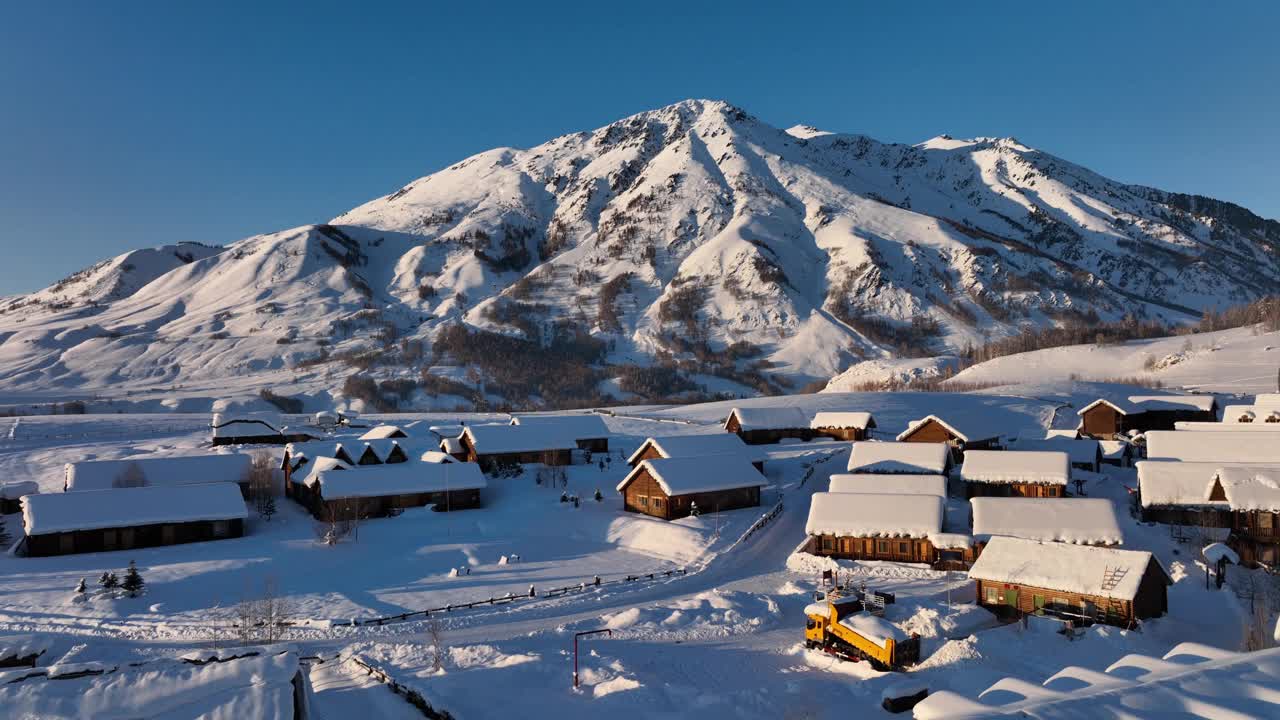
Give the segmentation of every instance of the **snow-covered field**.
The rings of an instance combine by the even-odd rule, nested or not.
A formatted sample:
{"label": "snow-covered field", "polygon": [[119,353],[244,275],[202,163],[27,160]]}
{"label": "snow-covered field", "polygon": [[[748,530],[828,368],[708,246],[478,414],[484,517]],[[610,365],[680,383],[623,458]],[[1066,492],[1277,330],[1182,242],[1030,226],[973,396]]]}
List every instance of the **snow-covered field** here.
{"label": "snow-covered field", "polygon": [[[973,585],[964,574],[884,562],[837,562],[798,554],[811,493],[826,490],[829,474],[845,470],[849,443],[819,442],[766,446],[768,481],[761,507],[667,523],[622,512],[614,487],[626,467],[618,458],[651,434],[712,433],[732,405],[788,405],[806,410],[859,409],[875,414],[878,436],[890,437],[930,411],[997,422],[1009,434],[1075,423],[1074,409],[1111,387],[1082,383],[1044,383],[973,394],[914,393],[824,394],[678,407],[628,407],[607,418],[615,457],[610,467],[575,465],[567,473],[568,490],[586,500],[579,509],[559,502],[560,490],[538,486],[533,467],[520,477],[492,479],[482,509],[443,514],[420,510],[362,523],[356,539],[330,547],[318,542],[310,516],[286,499],[270,523],[253,518],[246,537],[191,545],[47,558],[0,556],[0,636],[31,634],[52,645],[41,663],[118,662],[172,655],[233,641],[227,629],[235,604],[273,585],[295,623],[284,638],[325,661],[309,667],[320,717],[414,717],[412,708],[369,675],[361,663],[377,667],[459,718],[538,715],[569,718],[648,717],[834,718],[878,715],[881,691],[903,677],[802,649],[804,612],[824,568],[897,595],[887,619],[923,638],[923,661],[909,673],[934,689],[952,689],[971,697],[1004,676],[1039,683],[1068,663],[1100,670],[1129,652],[1159,655],[1185,640],[1238,649],[1246,614],[1231,591],[1206,590],[1203,566],[1161,526],[1142,526],[1127,513],[1133,470],[1113,469],[1089,483],[1088,494],[1116,503],[1127,548],[1152,550],[1174,577],[1167,616],[1144,624],[1140,633],[1098,626],[1072,641],[1035,622],[1003,626],[973,603]],[[61,491],[63,462],[154,453],[206,453],[206,415],[110,415],[0,420],[0,472],[7,480],[35,479],[44,491]],[[345,622],[528,592],[532,585],[540,597],[388,624],[350,627]],[[96,592],[95,578],[106,570],[120,572],[134,560],[148,584],[142,598],[107,598]],[[612,633],[581,640],[580,689],[571,690],[573,632],[610,629]],[[777,519],[742,543],[742,533],[779,499],[785,507]],[[555,597],[543,596],[551,588],[592,582],[598,574],[605,585]],[[607,581],[679,568],[687,573],[609,585]],[[87,577],[91,598],[77,603],[72,588]],[[15,532],[19,516],[6,516]]]}

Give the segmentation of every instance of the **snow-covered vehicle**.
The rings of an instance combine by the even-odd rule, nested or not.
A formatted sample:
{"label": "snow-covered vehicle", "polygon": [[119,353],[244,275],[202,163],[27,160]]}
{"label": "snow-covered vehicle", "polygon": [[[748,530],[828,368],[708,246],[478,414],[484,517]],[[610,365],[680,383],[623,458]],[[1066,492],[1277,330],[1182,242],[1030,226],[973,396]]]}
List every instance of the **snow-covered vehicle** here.
{"label": "snow-covered vehicle", "polygon": [[808,605],[805,610],[806,616],[805,646],[810,649],[820,649],[834,656],[853,661],[867,660],[877,669],[886,671],[897,670],[917,662],[920,657],[920,637],[913,633],[908,635],[885,619],[872,613],[864,602],[856,596],[834,597]]}

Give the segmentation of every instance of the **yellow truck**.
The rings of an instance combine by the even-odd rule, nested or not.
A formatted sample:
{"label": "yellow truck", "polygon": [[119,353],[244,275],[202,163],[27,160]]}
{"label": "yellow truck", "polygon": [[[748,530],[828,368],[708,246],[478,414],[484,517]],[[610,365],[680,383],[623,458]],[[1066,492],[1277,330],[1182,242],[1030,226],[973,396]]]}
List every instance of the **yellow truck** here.
{"label": "yellow truck", "polygon": [[920,637],[913,633],[909,636],[891,623],[870,612],[858,597],[843,597],[813,603],[805,608],[806,617],[805,646],[811,649],[820,649],[837,657],[854,661],[867,660],[878,670],[886,671],[895,670],[918,662],[920,655]]}

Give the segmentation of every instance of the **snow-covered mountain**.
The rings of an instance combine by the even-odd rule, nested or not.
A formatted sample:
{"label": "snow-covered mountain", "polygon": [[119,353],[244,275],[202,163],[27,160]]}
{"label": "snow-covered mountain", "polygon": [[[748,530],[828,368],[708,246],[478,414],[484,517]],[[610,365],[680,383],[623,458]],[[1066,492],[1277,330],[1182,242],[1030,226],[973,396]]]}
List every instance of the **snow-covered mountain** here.
{"label": "snow-covered mountain", "polygon": [[[481,153],[318,225],[247,238],[220,250],[187,245],[122,256],[37,293],[0,302],[0,390],[158,388],[215,382],[229,388],[249,377],[312,396],[340,388],[350,365],[378,376],[412,376],[431,366],[430,395],[448,391],[450,404],[479,400],[561,404],[566,380],[537,362],[511,366],[556,377],[512,385],[495,358],[545,356],[580,369],[574,380],[621,399],[680,392],[691,378],[710,390],[771,391],[831,377],[857,361],[943,354],[1029,324],[1048,324],[1075,314],[1117,319],[1129,313],[1178,323],[1208,308],[1248,301],[1280,285],[1280,225],[1227,202],[1122,184],[1008,138],[936,139],[904,146],[802,126],[780,131],[723,102],[689,100],[524,150],[502,148]],[[529,342],[500,341],[479,330]]]}

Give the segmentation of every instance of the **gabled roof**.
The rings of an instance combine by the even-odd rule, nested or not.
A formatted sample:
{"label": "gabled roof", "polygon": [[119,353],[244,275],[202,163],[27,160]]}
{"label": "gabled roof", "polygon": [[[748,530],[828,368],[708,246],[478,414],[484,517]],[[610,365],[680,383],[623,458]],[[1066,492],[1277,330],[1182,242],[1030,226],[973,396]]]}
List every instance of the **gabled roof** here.
{"label": "gabled roof", "polygon": [[408,433],[400,427],[395,425],[379,425],[372,428],[360,436],[360,440],[404,439],[408,437]]}
{"label": "gabled roof", "polygon": [[1083,544],[1119,545],[1123,543],[1123,534],[1111,500],[1096,498],[1032,498],[1010,497],[976,497],[971,500],[972,520],[972,534],[976,539],[985,540],[993,536],[1006,536],[1026,539]]}
{"label": "gabled roof", "polygon": [[860,441],[853,443],[847,468],[849,473],[908,474],[945,474],[950,462],[950,448],[944,443],[919,443]]}
{"label": "gabled roof", "polygon": [[1280,512],[1280,465],[1272,466],[1230,466],[1217,469],[1214,474],[1214,481],[1218,482],[1224,491],[1228,504],[1232,510],[1246,512],[1256,511],[1273,512]]}
{"label": "gabled roof", "polygon": [[539,425],[472,425],[467,427],[463,434],[472,444],[477,454],[483,455],[563,450],[571,450],[577,448],[577,439],[564,433],[558,427]]}
{"label": "gabled roof", "polygon": [[834,474],[830,477],[829,492],[840,493],[915,495],[931,495],[945,498],[947,494],[947,479],[940,475],[890,474]]}
{"label": "gabled roof", "polygon": [[1093,464],[1097,462],[1100,450],[1099,440],[1089,438],[1083,438],[1079,439],[1061,436],[1038,440],[1030,439],[1019,439],[1012,447],[1018,451],[1054,451],[1067,453],[1072,464]]}
{"label": "gabled roof", "polygon": [[464,448],[461,442],[461,439],[457,437],[446,437],[441,440],[440,446],[443,451],[450,454],[458,454],[463,452]]}
{"label": "gabled roof", "polygon": [[967,418],[963,422],[953,417],[950,422],[936,415],[929,415],[909,424],[908,428],[897,436],[897,441],[904,441],[922,427],[931,422],[935,422],[961,441],[968,443],[996,439],[1002,435],[1000,428],[990,425],[983,421]]}
{"label": "gabled roof", "polygon": [[429,450],[421,454],[420,459],[422,462],[439,463],[455,463],[459,462],[449,454],[445,452],[437,450]]}
{"label": "gabled roof", "polygon": [[534,429],[541,428],[571,437],[575,440],[593,440],[607,438],[611,435],[603,418],[596,414],[569,414],[551,415],[534,414],[530,415],[512,415],[511,424]]}
{"label": "gabled roof", "polygon": [[1169,584],[1168,574],[1150,552],[996,536],[992,538],[969,571],[969,577],[993,582],[1017,584],[1120,600],[1134,600],[1149,564],[1155,563]]}
{"label": "gabled roof", "polygon": [[629,464],[635,463],[646,448],[652,445],[666,458],[677,457],[734,454],[743,456],[753,463],[763,459],[763,453],[746,444],[737,434],[721,432],[678,435],[651,437],[647,438],[628,459]]}
{"label": "gabled roof", "polygon": [[28,536],[71,531],[200,521],[227,520],[247,517],[247,510],[239,489],[235,483],[220,482],[194,485],[137,487],[88,491],[29,495],[22,498],[24,523]]}
{"label": "gabled roof", "polygon": [[1090,403],[1078,411],[1077,415],[1082,415],[1098,405],[1105,404],[1124,415],[1138,414],[1150,411],[1210,411],[1216,409],[1216,398],[1211,395],[1157,395],[1143,396],[1135,395],[1124,398],[1101,398]]}
{"label": "gabled roof", "polygon": [[214,413],[210,425],[213,431],[213,437],[235,437],[268,436],[280,435],[284,424],[279,415],[271,413],[242,413],[238,414],[220,413]]}
{"label": "gabled roof", "polygon": [[1007,451],[972,450],[965,453],[965,459],[961,469],[961,478],[967,482],[998,484],[1025,484],[1066,485],[1070,479],[1070,463],[1068,455],[1063,452],[1044,452],[1013,450]]}
{"label": "gabled roof", "polygon": [[877,427],[871,412],[820,411],[816,413],[810,422],[810,429],[827,428],[855,428],[864,430]]}
{"label": "gabled roof", "polygon": [[806,530],[809,535],[833,535],[841,537],[883,537],[924,538],[941,531],[943,519],[943,498],[930,495],[864,494],[820,492],[812,495]]}
{"label": "gabled roof", "polygon": [[1142,507],[1182,506],[1195,507],[1215,507],[1226,508],[1226,501],[1209,501],[1215,472],[1222,467],[1222,463],[1200,462],[1182,462],[1163,460],[1144,460],[1136,463],[1137,476]]}
{"label": "gabled roof", "polygon": [[736,416],[742,431],[767,430],[805,429],[809,427],[809,417],[804,411],[794,407],[744,407],[733,408],[723,424],[727,426],[730,417]]}
{"label": "gabled roof", "polygon": [[1131,447],[1129,443],[1121,440],[1099,440],[1099,446],[1105,459],[1122,459],[1131,453]]}
{"label": "gabled roof", "polygon": [[1222,432],[1208,432],[1149,431],[1144,434],[1148,458],[1201,462],[1244,463],[1280,463],[1280,439],[1255,432],[1235,430],[1235,426],[1226,426]]}
{"label": "gabled roof", "polygon": [[730,455],[716,455],[645,460],[634,468],[615,488],[620,492],[643,472],[647,472],[668,496],[676,496],[733,489],[764,486],[768,482],[745,457]]}
{"label": "gabled roof", "polygon": [[317,456],[312,461],[305,476],[294,474],[290,476],[292,483],[310,486],[318,477],[320,473],[332,471],[347,470],[355,466],[332,457]]}
{"label": "gabled roof", "polygon": [[109,460],[98,460],[69,463],[65,466],[64,490],[68,492],[105,490],[129,484],[148,486],[174,486],[225,482],[238,483],[246,480],[253,460],[249,454],[228,453],[185,456],[146,456]]}
{"label": "gabled roof", "polygon": [[320,472],[310,484],[318,489],[324,500],[370,497],[381,497],[436,492],[487,488],[487,482],[478,465],[471,463],[433,463],[422,461],[375,466],[359,467],[342,471]]}

